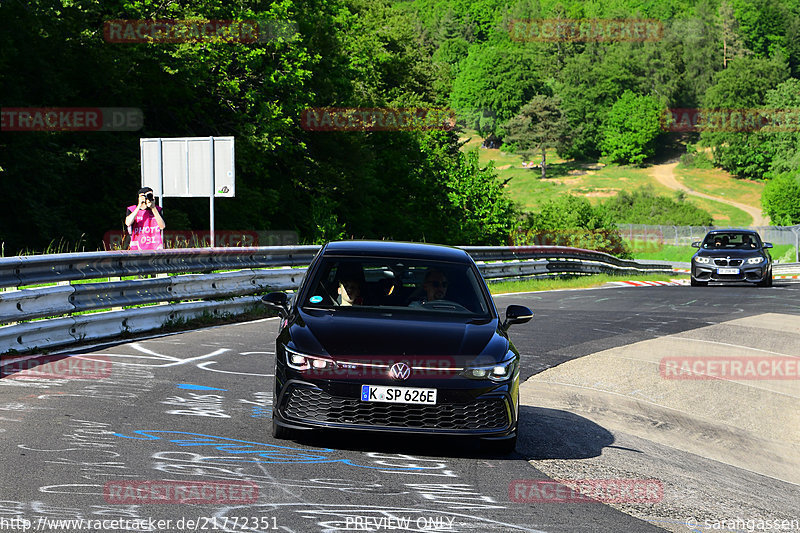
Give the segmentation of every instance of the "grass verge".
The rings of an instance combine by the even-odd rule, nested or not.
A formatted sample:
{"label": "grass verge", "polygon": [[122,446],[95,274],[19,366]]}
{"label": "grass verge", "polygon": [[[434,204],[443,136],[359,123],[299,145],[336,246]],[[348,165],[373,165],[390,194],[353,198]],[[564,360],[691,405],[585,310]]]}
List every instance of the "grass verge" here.
{"label": "grass verge", "polygon": [[[641,243],[636,241],[632,247],[634,260],[660,260],[665,261],[688,262],[697,250],[689,246],[660,244],[653,242]],[[794,246],[786,244],[777,244],[769,251],[774,261],[790,262],[794,262]],[[701,236],[696,240],[702,240]],[[630,242],[626,240],[630,247]]]}
{"label": "grass verge", "polygon": [[600,274],[570,277],[561,277],[549,279],[537,279],[517,281],[506,281],[488,284],[493,295],[521,292],[548,291],[546,290],[591,288],[604,285],[609,282],[633,280],[640,281],[669,281],[686,277],[688,274],[675,273],[671,274],[655,274],[637,275],[633,274],[625,275],[616,275]]}

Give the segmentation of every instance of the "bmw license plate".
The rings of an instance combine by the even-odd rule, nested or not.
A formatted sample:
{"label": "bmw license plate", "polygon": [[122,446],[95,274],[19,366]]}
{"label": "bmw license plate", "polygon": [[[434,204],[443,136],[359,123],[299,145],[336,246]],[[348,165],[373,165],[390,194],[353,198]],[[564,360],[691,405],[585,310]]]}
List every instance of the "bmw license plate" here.
{"label": "bmw license plate", "polygon": [[433,389],[402,387],[394,387],[380,386],[362,385],[361,392],[361,400],[368,402],[400,403],[405,404],[416,404],[435,405],[437,390]]}
{"label": "bmw license plate", "polygon": [[718,274],[723,275],[739,274],[739,269],[737,268],[719,268],[717,271]]}

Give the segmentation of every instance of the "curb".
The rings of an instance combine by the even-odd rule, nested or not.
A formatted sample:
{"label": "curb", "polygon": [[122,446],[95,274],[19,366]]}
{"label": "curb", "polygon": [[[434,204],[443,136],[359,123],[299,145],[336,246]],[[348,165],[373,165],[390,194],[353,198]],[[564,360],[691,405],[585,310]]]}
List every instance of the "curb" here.
{"label": "curb", "polygon": [[691,284],[688,279],[674,279],[669,281],[636,281],[632,280],[624,281],[619,281],[609,282],[616,285],[625,287],[626,286],[642,287],[645,286],[682,286]]}

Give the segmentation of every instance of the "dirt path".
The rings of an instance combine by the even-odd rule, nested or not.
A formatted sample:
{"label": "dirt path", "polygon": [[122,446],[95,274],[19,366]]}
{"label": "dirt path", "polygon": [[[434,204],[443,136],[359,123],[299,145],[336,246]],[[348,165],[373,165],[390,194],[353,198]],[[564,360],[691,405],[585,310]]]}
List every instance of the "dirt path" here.
{"label": "dirt path", "polygon": [[727,204],[737,208],[751,215],[753,219],[752,226],[766,226],[770,225],[769,220],[763,216],[760,209],[744,204],[720,197],[710,195],[692,190],[677,180],[675,176],[674,170],[678,164],[678,162],[663,164],[651,166],[651,175],[656,178],[659,182],[670,189],[683,191],[688,194]]}

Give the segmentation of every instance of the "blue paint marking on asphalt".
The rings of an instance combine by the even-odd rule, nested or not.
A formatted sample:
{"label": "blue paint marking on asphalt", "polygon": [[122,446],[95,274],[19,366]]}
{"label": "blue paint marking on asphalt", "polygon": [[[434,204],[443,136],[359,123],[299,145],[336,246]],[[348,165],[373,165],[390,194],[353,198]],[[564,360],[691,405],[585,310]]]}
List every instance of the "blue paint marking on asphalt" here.
{"label": "blue paint marking on asphalt", "polygon": [[215,461],[225,463],[296,464],[311,464],[340,463],[356,467],[372,469],[398,471],[411,471],[424,470],[424,467],[393,467],[365,465],[354,463],[347,459],[334,459],[322,454],[336,452],[334,449],[324,448],[317,450],[310,450],[257,442],[240,440],[217,436],[167,430],[136,430],[132,433],[142,436],[129,436],[114,432],[114,436],[127,439],[149,441],[161,440],[162,436],[155,434],[165,434],[183,436],[187,437],[175,438],[167,441],[181,447],[192,446],[211,446],[216,450],[231,454],[253,454],[262,459],[250,460],[234,458],[225,460],[221,457],[214,457]]}
{"label": "blue paint marking on asphalt", "polygon": [[227,391],[227,389],[215,388],[201,385],[187,384],[177,384],[177,388],[182,389],[188,390],[215,391]]}

